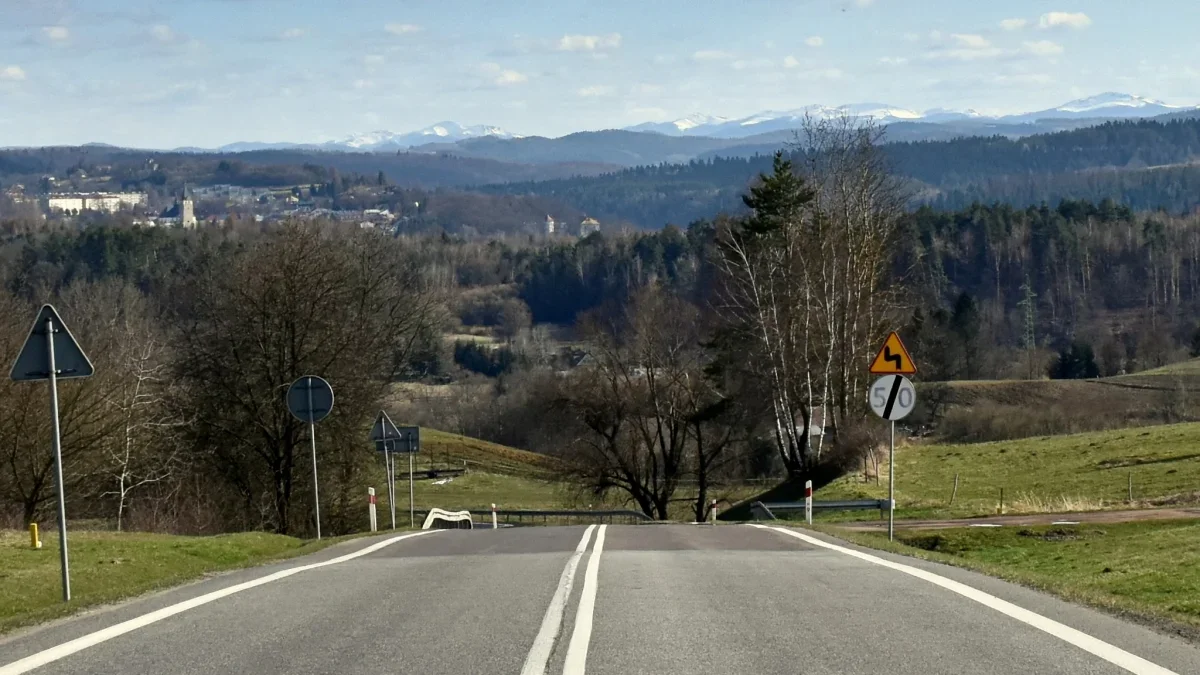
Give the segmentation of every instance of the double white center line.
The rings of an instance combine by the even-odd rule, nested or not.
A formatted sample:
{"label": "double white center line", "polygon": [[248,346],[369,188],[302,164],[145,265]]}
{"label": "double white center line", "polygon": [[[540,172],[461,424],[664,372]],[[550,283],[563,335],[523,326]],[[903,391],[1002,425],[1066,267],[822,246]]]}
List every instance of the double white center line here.
{"label": "double white center line", "polygon": [[[522,675],[544,675],[556,640],[561,630],[564,611],[572,591],[575,573],[582,555],[586,550],[596,525],[589,525],[563,572],[522,670]],[[606,525],[599,525],[595,543],[585,571],[584,583],[565,660],[563,675],[584,675],[591,635],[593,616],[598,584],[598,568],[604,542]]]}

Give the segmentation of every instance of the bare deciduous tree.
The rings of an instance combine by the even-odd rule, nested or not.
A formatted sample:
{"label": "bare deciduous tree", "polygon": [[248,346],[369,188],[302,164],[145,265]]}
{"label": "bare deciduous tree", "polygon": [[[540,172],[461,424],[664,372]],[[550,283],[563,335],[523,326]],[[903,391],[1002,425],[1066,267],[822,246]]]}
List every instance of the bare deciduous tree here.
{"label": "bare deciduous tree", "polygon": [[872,347],[882,332],[883,320],[892,308],[891,250],[902,209],[902,194],[876,148],[880,132],[872,125],[845,119],[807,123],[800,144],[805,163],[801,171],[779,152],[771,176],[764,175],[744,200],[754,214],[741,222],[726,222],[718,232],[717,265],[720,271],[715,311],[724,322],[726,357],[748,378],[758,382],[769,401],[770,431],[786,469],[795,476],[810,476],[822,462],[824,435],[808,433],[813,424],[832,427],[835,444],[839,426],[861,413],[860,390]]}
{"label": "bare deciduous tree", "polygon": [[[324,500],[332,507],[322,510],[333,533],[348,528],[350,503],[345,493],[372,458],[362,440],[392,381],[404,370],[415,344],[435,314],[437,298],[426,290],[417,265],[390,237],[353,228],[289,224],[239,255],[207,265],[189,289],[180,289],[178,373],[186,387],[187,403],[197,415],[190,436],[198,455],[242,494],[241,514],[254,526],[266,525],[286,534],[311,526],[312,505],[307,489],[296,504],[297,487],[308,486],[312,474],[307,469],[308,427],[291,416],[284,401],[287,389],[299,376],[313,374],[327,378],[336,393],[334,412],[318,426]],[[253,517],[264,496],[271,505],[265,522]]]}

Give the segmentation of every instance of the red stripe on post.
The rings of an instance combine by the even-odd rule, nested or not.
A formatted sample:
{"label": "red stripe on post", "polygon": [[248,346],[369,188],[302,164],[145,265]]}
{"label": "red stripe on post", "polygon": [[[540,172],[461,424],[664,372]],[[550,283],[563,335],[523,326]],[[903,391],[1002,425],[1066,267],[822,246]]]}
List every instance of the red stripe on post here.
{"label": "red stripe on post", "polygon": [[805,496],[807,497],[811,497],[812,495],[812,488],[810,487],[806,487],[806,491]]}

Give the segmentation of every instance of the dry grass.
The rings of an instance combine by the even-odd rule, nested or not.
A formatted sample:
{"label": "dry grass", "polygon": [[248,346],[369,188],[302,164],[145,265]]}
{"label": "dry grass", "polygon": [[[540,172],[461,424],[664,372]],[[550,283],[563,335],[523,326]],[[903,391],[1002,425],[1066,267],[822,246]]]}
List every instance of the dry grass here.
{"label": "dry grass", "polygon": [[1004,512],[1010,514],[1035,514],[1066,513],[1096,511],[1114,506],[1119,506],[1128,508],[1129,504],[1119,502],[1115,504],[1101,499],[1079,496],[1060,495],[1055,497],[1051,497],[1029,492],[1022,492],[1017,495],[1010,504],[1006,502],[1004,506]]}

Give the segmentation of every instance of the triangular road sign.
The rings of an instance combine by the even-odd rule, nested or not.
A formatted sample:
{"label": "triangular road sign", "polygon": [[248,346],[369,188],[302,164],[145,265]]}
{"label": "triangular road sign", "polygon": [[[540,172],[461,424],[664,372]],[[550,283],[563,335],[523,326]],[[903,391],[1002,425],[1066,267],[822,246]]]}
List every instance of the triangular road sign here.
{"label": "triangular road sign", "polygon": [[900,339],[897,333],[893,331],[888,336],[883,346],[871,364],[869,372],[878,375],[908,375],[916,373],[916,365]]}
{"label": "triangular road sign", "polygon": [[401,435],[398,429],[386,412],[380,411],[369,435],[369,440],[376,441],[399,439]]}
{"label": "triangular road sign", "polygon": [[48,325],[53,327],[53,336],[55,367],[59,379],[88,377],[94,374],[94,367],[53,307],[46,303],[40,310],[28,336],[14,364],[10,375],[12,380],[17,381],[44,380],[50,377],[49,351],[46,337]]}

